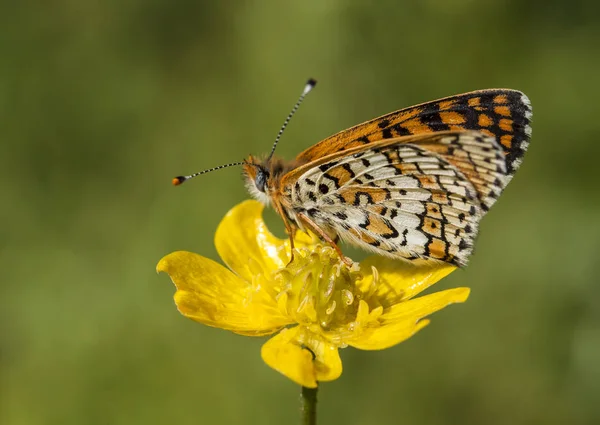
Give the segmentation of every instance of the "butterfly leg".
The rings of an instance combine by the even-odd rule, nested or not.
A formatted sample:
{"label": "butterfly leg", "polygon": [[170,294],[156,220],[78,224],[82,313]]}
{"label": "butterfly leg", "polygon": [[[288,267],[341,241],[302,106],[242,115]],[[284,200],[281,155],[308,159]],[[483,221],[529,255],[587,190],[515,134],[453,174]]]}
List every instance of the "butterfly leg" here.
{"label": "butterfly leg", "polygon": [[333,248],[339,256],[342,261],[349,267],[353,266],[353,261],[349,258],[344,255],[340,248],[332,238],[325,232],[313,221],[307,216],[299,212],[298,216],[304,223],[308,227],[310,228]]}
{"label": "butterfly leg", "polygon": [[290,260],[287,265],[289,265],[294,259],[294,238],[293,240],[294,234],[296,232],[292,231],[287,233],[290,235],[289,236],[290,244],[290,250],[291,248],[290,255]]}
{"label": "butterfly leg", "polygon": [[285,215],[281,206],[278,202],[273,202],[273,205],[278,214],[280,215],[284,223],[285,228],[290,240],[290,259],[287,265],[289,265],[294,259],[294,237],[296,230],[296,228],[292,226],[288,220],[286,215]]}

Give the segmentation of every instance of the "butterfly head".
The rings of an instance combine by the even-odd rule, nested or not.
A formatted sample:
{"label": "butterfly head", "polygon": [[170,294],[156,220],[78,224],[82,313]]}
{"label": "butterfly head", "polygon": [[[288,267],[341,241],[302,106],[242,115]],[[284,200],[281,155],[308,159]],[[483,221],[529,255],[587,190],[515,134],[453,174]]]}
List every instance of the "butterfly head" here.
{"label": "butterfly head", "polygon": [[274,158],[270,157],[265,159],[254,158],[251,154],[242,164],[248,190],[253,197],[267,205],[270,203],[270,199],[278,188],[278,184],[284,174],[294,168],[296,164],[285,162],[278,158]]}
{"label": "butterfly head", "polygon": [[270,195],[272,188],[270,164],[270,160],[264,160],[262,161],[250,155],[243,163],[243,170],[246,181],[246,185],[249,192],[254,198],[266,205],[270,204]]}

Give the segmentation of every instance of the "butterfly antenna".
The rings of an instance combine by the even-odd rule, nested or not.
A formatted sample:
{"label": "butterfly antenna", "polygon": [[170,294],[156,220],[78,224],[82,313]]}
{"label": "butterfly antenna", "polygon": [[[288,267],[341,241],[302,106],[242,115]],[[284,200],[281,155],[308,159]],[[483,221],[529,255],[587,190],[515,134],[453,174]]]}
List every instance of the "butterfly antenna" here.
{"label": "butterfly antenna", "polygon": [[232,163],[215,167],[199,172],[186,176],[178,176],[174,178],[173,177],[172,184],[176,186],[180,185],[186,181],[191,179],[197,176],[217,170],[233,166],[243,165],[243,162],[234,162],[236,163]]}
{"label": "butterfly antenna", "polygon": [[274,153],[277,145],[285,129],[289,123],[292,117],[295,113],[307,94],[315,87],[317,81],[311,78],[307,82],[302,93],[281,127],[273,145],[272,150],[268,158],[269,161]]}

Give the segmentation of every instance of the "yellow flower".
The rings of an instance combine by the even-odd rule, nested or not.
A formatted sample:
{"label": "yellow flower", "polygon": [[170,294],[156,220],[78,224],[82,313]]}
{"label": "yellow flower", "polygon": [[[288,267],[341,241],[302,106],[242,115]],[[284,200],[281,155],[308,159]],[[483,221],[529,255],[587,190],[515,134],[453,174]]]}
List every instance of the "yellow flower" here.
{"label": "yellow flower", "polygon": [[341,375],[342,365],[338,350],[349,345],[364,350],[377,350],[390,347],[409,338],[429,323],[426,317],[452,303],[465,301],[469,294],[469,288],[456,288],[414,298],[418,294],[454,270],[454,266],[424,261],[416,265],[379,257],[370,257],[350,268],[343,264],[333,249],[316,243],[309,235],[299,232],[295,238],[296,250],[294,261],[289,265],[289,241],[278,239],[269,232],[262,219],[262,205],[255,201],[245,201],[230,210],[218,227],[215,237],[217,251],[230,270],[211,260],[190,252],[174,252],[161,259],[156,269],[169,274],[177,289],[174,298],[179,311],[185,316],[206,325],[226,329],[239,334],[253,336],[277,334],[263,345],[260,355],[267,364],[302,386],[315,388],[318,381],[332,381]]}

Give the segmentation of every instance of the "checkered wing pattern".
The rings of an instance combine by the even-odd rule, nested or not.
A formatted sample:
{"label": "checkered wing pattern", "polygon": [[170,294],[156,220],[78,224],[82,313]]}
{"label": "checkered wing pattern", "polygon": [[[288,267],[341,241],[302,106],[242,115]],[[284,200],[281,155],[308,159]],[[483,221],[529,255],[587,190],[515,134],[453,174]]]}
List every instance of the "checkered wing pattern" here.
{"label": "checkered wing pattern", "polygon": [[339,236],[349,243],[388,256],[407,259],[426,258],[439,260],[462,266],[466,264],[476,236],[479,222],[484,213],[495,201],[508,182],[508,176],[504,151],[496,139],[480,132],[468,131],[452,131],[385,140],[368,146],[359,146],[304,166],[292,174],[284,185],[285,208],[290,216],[306,215],[324,231]]}

